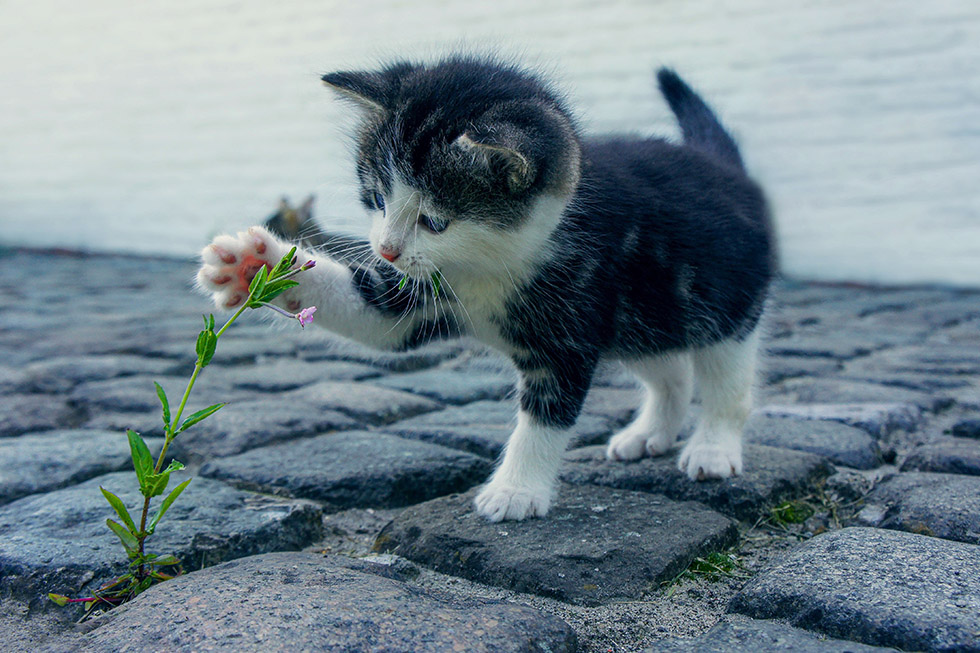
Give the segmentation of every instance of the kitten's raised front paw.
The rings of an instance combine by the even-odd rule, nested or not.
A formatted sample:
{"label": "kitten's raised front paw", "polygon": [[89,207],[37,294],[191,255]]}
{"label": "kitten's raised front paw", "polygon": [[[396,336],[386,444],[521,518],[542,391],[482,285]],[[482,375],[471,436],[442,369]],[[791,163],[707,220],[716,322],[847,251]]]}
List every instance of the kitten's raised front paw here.
{"label": "kitten's raised front paw", "polygon": [[275,266],[288,250],[263,227],[253,227],[234,236],[226,235],[219,236],[202,251],[202,265],[197,274],[197,282],[205,292],[210,293],[218,309],[232,309],[240,305],[248,296],[248,287],[258,270],[264,266],[271,268]]}
{"label": "kitten's raised front paw", "polygon": [[492,522],[499,522],[505,520],[523,520],[529,517],[542,517],[546,515],[550,506],[552,491],[546,488],[537,488],[519,487],[491,481],[480,491],[475,500],[475,505],[478,513]]}
{"label": "kitten's raised front paw", "polygon": [[692,480],[721,479],[742,474],[742,459],[741,446],[739,442],[716,443],[691,441],[684,447],[678,462],[679,469],[687,474]]}

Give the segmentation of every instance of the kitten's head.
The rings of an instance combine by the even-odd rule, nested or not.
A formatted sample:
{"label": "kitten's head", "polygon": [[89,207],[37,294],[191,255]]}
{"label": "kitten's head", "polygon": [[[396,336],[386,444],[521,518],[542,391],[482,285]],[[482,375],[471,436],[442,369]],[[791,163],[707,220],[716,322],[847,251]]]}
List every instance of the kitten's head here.
{"label": "kitten's head", "polygon": [[456,56],[432,65],[397,63],[376,72],[341,72],[325,75],[322,80],[361,107],[365,113],[358,140],[358,172],[362,202],[374,215],[370,241],[376,252],[413,277],[424,278],[436,270],[447,272],[456,268],[476,273],[499,272],[541,250],[579,182],[580,146],[571,117],[558,98],[535,77],[515,67],[494,61]]}

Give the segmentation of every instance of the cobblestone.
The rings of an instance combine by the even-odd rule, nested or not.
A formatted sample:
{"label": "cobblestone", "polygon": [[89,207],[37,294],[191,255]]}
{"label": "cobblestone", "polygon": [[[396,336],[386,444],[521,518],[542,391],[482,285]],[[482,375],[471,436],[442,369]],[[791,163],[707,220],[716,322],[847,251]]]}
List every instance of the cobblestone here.
{"label": "cobblestone", "polygon": [[[128,467],[125,428],[137,428],[157,448],[163,424],[151,381],[163,383],[174,402],[194,364],[193,343],[207,302],[190,292],[193,265],[175,261],[9,252],[0,261],[0,594],[23,606],[26,622],[6,614],[2,629],[50,622],[67,650],[115,649],[123,636],[157,649],[165,637],[175,650],[258,650],[274,637],[291,637],[296,649],[381,646],[397,637],[412,650],[504,650],[520,631],[529,647],[583,650],[749,650],[761,641],[773,650],[980,649],[976,579],[980,534],[977,441],[980,425],[980,292],[934,288],[895,289],[783,282],[776,288],[768,361],[746,444],[743,477],[694,484],[676,469],[676,454],[628,463],[606,461],[604,441],[634,415],[641,393],[622,365],[603,364],[577,424],[556,504],[546,519],[489,525],[476,517],[470,500],[514,427],[515,405],[511,364],[470,341],[446,342],[405,354],[379,353],[314,330],[279,330],[248,314],[223,338],[191,401],[193,410],[212,402],[230,402],[213,417],[178,437],[170,451],[197,476],[152,541],[185,560],[186,577],[157,586],[105,619],[88,635],[66,629],[44,592],[78,594],[125,568],[126,560],[104,520],[112,514],[97,485],[111,487],[131,505],[139,502]],[[147,615],[178,600],[187,627],[161,632]],[[731,573],[712,576],[716,561],[735,560]],[[257,601],[226,598],[243,585]],[[388,553],[359,560],[373,543]],[[341,608],[354,610],[356,624],[338,617]],[[718,619],[731,597],[735,614]],[[60,320],[47,316],[52,303],[59,305]],[[307,548],[301,553],[241,557]],[[25,277],[28,260],[40,271]]]}

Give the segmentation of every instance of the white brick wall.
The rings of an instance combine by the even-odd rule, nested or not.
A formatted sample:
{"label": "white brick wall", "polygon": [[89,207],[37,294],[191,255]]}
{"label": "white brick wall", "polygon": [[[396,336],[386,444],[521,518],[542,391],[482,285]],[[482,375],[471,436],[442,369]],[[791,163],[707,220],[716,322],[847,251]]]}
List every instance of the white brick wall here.
{"label": "white brick wall", "polygon": [[343,135],[350,117],[318,82],[318,74],[340,68],[369,66],[379,58],[402,54],[431,57],[460,44],[502,48],[556,74],[589,130],[675,134],[667,109],[652,87],[652,69],[670,63],[705,94],[739,137],[748,165],[767,188],[777,210],[785,266],[790,273],[809,277],[904,282],[941,281],[980,286],[980,3],[973,0],[803,0],[657,1],[513,0],[264,1],[178,0],[156,3],[121,0],[9,0],[0,5],[0,243],[190,254],[214,233],[254,223],[271,211],[280,194],[318,193],[318,216],[333,225],[358,230],[364,219],[354,200],[350,157]]}

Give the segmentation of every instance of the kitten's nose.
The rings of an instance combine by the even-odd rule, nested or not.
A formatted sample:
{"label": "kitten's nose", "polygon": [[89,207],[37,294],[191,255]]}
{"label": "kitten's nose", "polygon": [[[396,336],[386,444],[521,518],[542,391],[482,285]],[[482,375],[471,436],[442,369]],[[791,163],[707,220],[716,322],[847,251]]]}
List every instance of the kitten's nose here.
{"label": "kitten's nose", "polygon": [[401,253],[399,250],[382,245],[379,248],[379,252],[381,256],[390,262],[394,262],[399,257]]}

